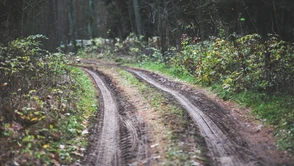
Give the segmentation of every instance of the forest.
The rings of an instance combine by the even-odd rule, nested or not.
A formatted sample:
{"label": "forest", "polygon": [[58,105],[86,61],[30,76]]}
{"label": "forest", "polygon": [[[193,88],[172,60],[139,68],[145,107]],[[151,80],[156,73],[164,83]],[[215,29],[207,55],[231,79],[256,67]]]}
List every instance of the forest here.
{"label": "forest", "polygon": [[[74,164],[99,165],[90,162],[99,161],[88,157],[95,147],[91,141],[95,128],[94,119],[103,115],[99,110],[104,110],[101,101],[102,91],[93,86],[93,77],[88,70],[95,71],[109,85],[117,96],[122,95],[122,90],[116,93],[116,79],[137,79],[142,80],[131,67],[160,73],[209,90],[217,94],[219,100],[237,103],[238,107],[251,109],[252,116],[267,128],[267,135],[271,135],[282,159],[274,164],[285,164],[293,162],[294,152],[294,24],[294,0],[288,0],[0,0],[0,144],[6,144],[0,147],[0,165],[69,165]],[[186,131],[185,127],[195,123],[191,111],[187,113],[162,113],[161,117],[167,117],[166,121],[178,118],[179,129],[171,128],[173,138],[178,139],[177,130]],[[148,161],[149,165],[156,165],[162,162],[169,165],[191,164],[193,159],[188,155],[182,158],[173,151],[165,154],[168,161]],[[201,154],[196,161],[204,165],[227,165],[224,161],[214,158],[219,155],[208,148],[208,155]],[[98,68],[90,67],[95,63],[102,66],[110,61],[115,64],[115,75],[105,67]],[[127,150],[128,157],[122,157],[118,165],[130,164],[132,154]],[[133,132],[119,126],[120,138],[125,129],[127,134]],[[135,76],[126,78],[120,74],[127,71]],[[264,157],[255,165],[267,165]],[[170,108],[170,110],[187,109],[184,104],[180,102],[181,108]],[[232,159],[232,166],[244,161]],[[164,98],[158,93],[146,88],[159,98]],[[177,102],[179,96],[171,94]],[[190,101],[188,92],[183,92]],[[181,123],[187,115],[193,119],[186,119]],[[167,122],[167,126],[172,126],[172,122]],[[119,116],[127,116],[127,112]],[[123,153],[125,148],[120,147]],[[208,145],[210,140],[205,140]]]}
{"label": "forest", "polygon": [[146,39],[157,36],[161,38],[163,47],[180,45],[180,40],[182,33],[192,37],[198,37],[204,40],[209,38],[209,36],[228,36],[234,33],[241,35],[256,33],[266,38],[268,34],[276,34],[283,40],[292,42],[294,33],[292,24],[294,3],[290,0],[257,0],[199,0],[195,1],[189,0],[179,0],[181,1],[167,0],[162,1],[150,0],[143,1],[137,0],[90,0],[86,1],[74,0],[55,1],[35,0],[8,1],[2,0],[1,5],[1,42],[4,43],[12,40],[18,37],[34,34],[42,34],[48,37],[51,42],[47,44],[53,48],[62,42],[67,43],[73,38],[82,39],[87,39],[96,37],[125,39],[131,32],[136,33],[138,36],[143,35]]}

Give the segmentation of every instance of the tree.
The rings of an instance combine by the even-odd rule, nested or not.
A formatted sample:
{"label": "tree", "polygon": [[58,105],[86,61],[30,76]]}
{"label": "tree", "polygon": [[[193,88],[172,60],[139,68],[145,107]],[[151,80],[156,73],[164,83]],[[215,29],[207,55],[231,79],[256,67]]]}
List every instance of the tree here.
{"label": "tree", "polygon": [[74,9],[73,0],[69,0],[68,3],[69,7],[68,14],[69,25],[70,33],[70,41],[71,51],[75,53],[77,51],[76,48],[76,44],[75,29],[75,24],[74,13]]}
{"label": "tree", "polygon": [[133,4],[134,11],[135,15],[135,19],[137,31],[138,38],[139,37],[142,35],[141,17],[140,12],[140,7],[138,1],[139,0],[132,0]]}
{"label": "tree", "polygon": [[67,43],[65,42],[64,41],[64,33],[63,29],[64,25],[63,26],[64,22],[64,18],[63,13],[64,15],[64,10],[63,1],[59,0],[58,1],[58,41],[59,43],[63,42],[65,44]]}
{"label": "tree", "polygon": [[94,14],[94,4],[93,0],[89,0],[89,18],[88,27],[88,31],[90,39],[94,38],[93,37],[93,28]]}

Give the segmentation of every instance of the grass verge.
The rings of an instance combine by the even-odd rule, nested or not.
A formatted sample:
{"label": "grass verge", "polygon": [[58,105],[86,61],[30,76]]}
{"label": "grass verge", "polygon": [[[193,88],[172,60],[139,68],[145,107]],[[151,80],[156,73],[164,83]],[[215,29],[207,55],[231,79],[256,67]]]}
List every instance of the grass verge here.
{"label": "grass verge", "polygon": [[193,77],[187,73],[183,73],[178,69],[173,67],[169,67],[169,66],[162,63],[147,61],[145,61],[141,63],[137,63],[127,64],[127,65],[135,67],[137,67],[150,70],[153,71],[158,71],[161,73],[171,77],[175,79],[179,79],[185,82],[190,83],[192,84],[196,82],[196,78]]}
{"label": "grass verge", "polygon": [[279,94],[269,95],[265,93],[248,91],[243,91],[239,93],[234,93],[224,90],[221,85],[214,84],[210,88],[216,92],[222,99],[235,101],[240,105],[244,107],[248,107],[252,108],[252,112],[257,118],[261,120],[265,123],[274,126],[275,129],[274,134],[276,136],[278,145],[281,148],[279,149],[288,150],[293,153],[294,151],[294,100],[292,96],[284,94]]}
{"label": "grass verge", "polygon": [[78,68],[73,68],[74,79],[76,83],[76,91],[72,93],[76,102],[72,107],[71,112],[66,113],[65,116],[60,118],[55,126],[49,127],[51,132],[56,133],[59,138],[52,139],[51,138],[47,144],[49,146],[45,150],[45,154],[46,154],[43,158],[44,162],[49,165],[58,163],[62,164],[66,164],[81,163],[85,151],[88,144],[88,130],[90,126],[89,121],[90,118],[95,116],[96,110],[98,109],[96,96],[96,92],[95,88],[92,83],[90,78],[84,72]]}

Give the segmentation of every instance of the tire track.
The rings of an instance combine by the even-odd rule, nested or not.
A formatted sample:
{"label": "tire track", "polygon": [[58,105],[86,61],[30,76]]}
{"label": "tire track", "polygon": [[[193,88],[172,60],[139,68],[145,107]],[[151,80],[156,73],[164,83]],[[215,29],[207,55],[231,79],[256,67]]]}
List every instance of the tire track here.
{"label": "tire track", "polygon": [[139,78],[143,80],[157,88],[172,95],[187,111],[190,115],[192,119],[196,122],[200,129],[200,133],[204,138],[214,160],[216,165],[228,166],[237,165],[259,165],[260,163],[255,162],[257,161],[251,152],[243,147],[241,147],[230,138],[227,133],[226,133],[216,124],[212,118],[207,115],[189,98],[182,94],[178,91],[172,89],[157,82],[152,78],[143,72],[138,70],[130,69],[125,69]]}
{"label": "tire track", "polygon": [[119,118],[118,107],[116,101],[108,87],[107,87],[102,79],[94,72],[88,69],[84,68],[83,69],[83,70],[90,74],[93,78],[100,91],[103,98],[104,112],[103,120],[103,124],[99,139],[96,147],[98,147],[96,151],[97,155],[93,157],[96,158],[94,165],[121,165],[122,161],[121,160],[120,139],[120,135]]}
{"label": "tire track", "polygon": [[[85,159],[85,165],[119,166],[123,165],[127,165],[131,162],[144,160],[148,158],[146,138],[146,133],[144,132],[146,128],[144,123],[138,115],[135,108],[127,101],[119,88],[118,89],[110,77],[100,72],[85,68],[81,68],[92,77],[99,90],[102,97],[102,101],[100,105],[102,105],[102,110],[97,120],[98,120],[95,124],[94,131],[92,135],[92,142],[89,148],[89,155]],[[148,165],[148,161],[144,164]]]}

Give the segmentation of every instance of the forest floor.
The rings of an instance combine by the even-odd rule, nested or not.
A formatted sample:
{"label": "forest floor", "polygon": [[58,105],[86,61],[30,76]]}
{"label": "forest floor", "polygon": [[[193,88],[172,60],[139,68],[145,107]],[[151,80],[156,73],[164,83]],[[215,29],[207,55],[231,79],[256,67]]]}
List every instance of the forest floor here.
{"label": "forest floor", "polygon": [[97,115],[97,123],[92,130],[90,138],[90,144],[83,165],[289,165],[293,164],[293,156],[285,152],[277,150],[274,139],[271,134],[272,129],[264,125],[252,116],[249,109],[240,108],[237,104],[219,99],[216,95],[202,88],[180,82],[156,73],[135,68],[126,67],[102,60],[83,59],[80,65],[84,71],[88,73],[96,87],[101,107]]}

